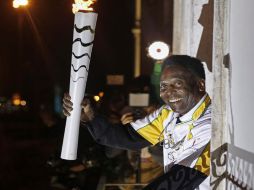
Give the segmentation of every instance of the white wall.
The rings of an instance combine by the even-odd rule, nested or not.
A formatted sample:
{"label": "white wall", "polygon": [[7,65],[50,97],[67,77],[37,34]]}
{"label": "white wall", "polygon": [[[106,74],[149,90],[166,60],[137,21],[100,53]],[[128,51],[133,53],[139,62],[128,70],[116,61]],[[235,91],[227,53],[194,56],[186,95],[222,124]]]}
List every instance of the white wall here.
{"label": "white wall", "polygon": [[231,126],[231,137],[228,148],[228,161],[227,166],[228,174],[227,189],[231,190],[240,189],[236,186],[247,189],[254,189],[254,112],[254,11],[253,13],[254,4],[254,0],[231,0],[230,27],[230,55],[232,67],[231,91],[233,118],[233,126]]}
{"label": "white wall", "polygon": [[254,14],[253,10],[254,6],[254,0],[231,0],[230,35],[230,53],[232,68],[232,87],[231,91],[233,111],[234,126],[233,131],[233,135],[234,145],[238,147],[251,152],[254,153],[254,85]]}

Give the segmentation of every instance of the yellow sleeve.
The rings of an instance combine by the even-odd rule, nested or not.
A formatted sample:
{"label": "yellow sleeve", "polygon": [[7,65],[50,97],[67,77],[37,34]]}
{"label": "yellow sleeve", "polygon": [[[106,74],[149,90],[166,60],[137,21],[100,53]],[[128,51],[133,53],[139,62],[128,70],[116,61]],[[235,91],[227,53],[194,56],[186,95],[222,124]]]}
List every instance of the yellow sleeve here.
{"label": "yellow sleeve", "polygon": [[133,127],[138,133],[152,144],[154,145],[163,140],[164,137],[163,132],[163,122],[168,116],[171,111],[165,108],[164,108],[157,110],[143,119],[141,119],[131,123]]}

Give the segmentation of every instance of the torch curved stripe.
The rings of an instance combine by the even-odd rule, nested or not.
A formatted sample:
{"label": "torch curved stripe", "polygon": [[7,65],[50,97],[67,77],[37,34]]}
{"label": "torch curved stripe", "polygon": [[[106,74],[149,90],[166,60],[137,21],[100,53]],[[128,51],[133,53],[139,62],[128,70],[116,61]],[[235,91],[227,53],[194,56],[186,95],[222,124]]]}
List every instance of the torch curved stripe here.
{"label": "torch curved stripe", "polygon": [[71,77],[72,81],[75,82],[76,82],[81,79],[84,79],[86,77],[79,77],[75,80],[76,79],[73,79],[72,75]]}
{"label": "torch curved stripe", "polygon": [[79,71],[80,68],[84,67],[87,72],[88,72],[88,70],[86,66],[85,65],[81,65],[78,69],[75,69],[73,64],[71,64],[72,67],[75,72]]}
{"label": "torch curved stripe", "polygon": [[73,44],[77,42],[80,42],[83,47],[85,47],[89,46],[93,44],[93,41],[89,43],[83,43],[81,39],[82,38],[78,38],[74,40],[73,43]]}
{"label": "torch curved stripe", "polygon": [[76,31],[79,33],[84,32],[82,31],[88,30],[92,33],[94,34],[95,32],[95,30],[90,27],[92,26],[88,25],[87,25],[81,28],[78,28],[76,24],[74,26]]}
{"label": "torch curved stripe", "polygon": [[73,51],[72,54],[76,59],[79,59],[85,56],[87,56],[90,60],[91,58],[88,53],[83,54],[79,56],[77,56]]}

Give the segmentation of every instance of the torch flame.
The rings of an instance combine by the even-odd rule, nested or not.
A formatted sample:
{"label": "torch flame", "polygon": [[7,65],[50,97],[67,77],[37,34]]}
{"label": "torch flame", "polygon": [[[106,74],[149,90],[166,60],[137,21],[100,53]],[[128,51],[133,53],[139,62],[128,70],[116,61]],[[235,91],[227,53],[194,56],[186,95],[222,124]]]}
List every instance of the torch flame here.
{"label": "torch flame", "polygon": [[95,1],[96,3],[96,0],[75,0],[75,4],[73,4],[72,12],[74,13],[74,14],[80,10],[91,11],[93,11],[93,9],[94,8],[90,7]]}
{"label": "torch flame", "polygon": [[20,6],[24,6],[28,5],[28,0],[14,0],[13,3],[13,7],[15,8],[19,8]]}

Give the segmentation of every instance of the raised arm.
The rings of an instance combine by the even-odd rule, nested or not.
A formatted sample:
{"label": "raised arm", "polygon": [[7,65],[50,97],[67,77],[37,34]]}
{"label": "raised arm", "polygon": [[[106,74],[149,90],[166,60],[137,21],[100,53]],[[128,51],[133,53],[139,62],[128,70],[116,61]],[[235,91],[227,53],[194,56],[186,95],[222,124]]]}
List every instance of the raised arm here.
{"label": "raised arm", "polygon": [[[137,150],[150,145],[152,144],[146,140],[135,131],[130,124],[122,125],[124,124],[113,124],[108,121],[107,118],[97,114],[89,99],[85,98],[82,103],[81,125],[87,127],[92,136],[96,142],[100,144],[116,148],[127,149]],[[63,99],[63,112],[65,116],[70,116],[72,109],[72,105],[71,98],[66,92]]]}
{"label": "raised arm", "polygon": [[84,123],[82,122],[83,125],[87,127],[96,142],[97,142],[104,145],[109,146],[116,148],[126,149],[137,150],[147,146],[151,145],[149,141],[146,140],[136,132],[130,124],[123,125],[121,124],[116,124],[114,125],[109,122],[108,121],[105,117],[101,116],[96,116],[92,121]]}

